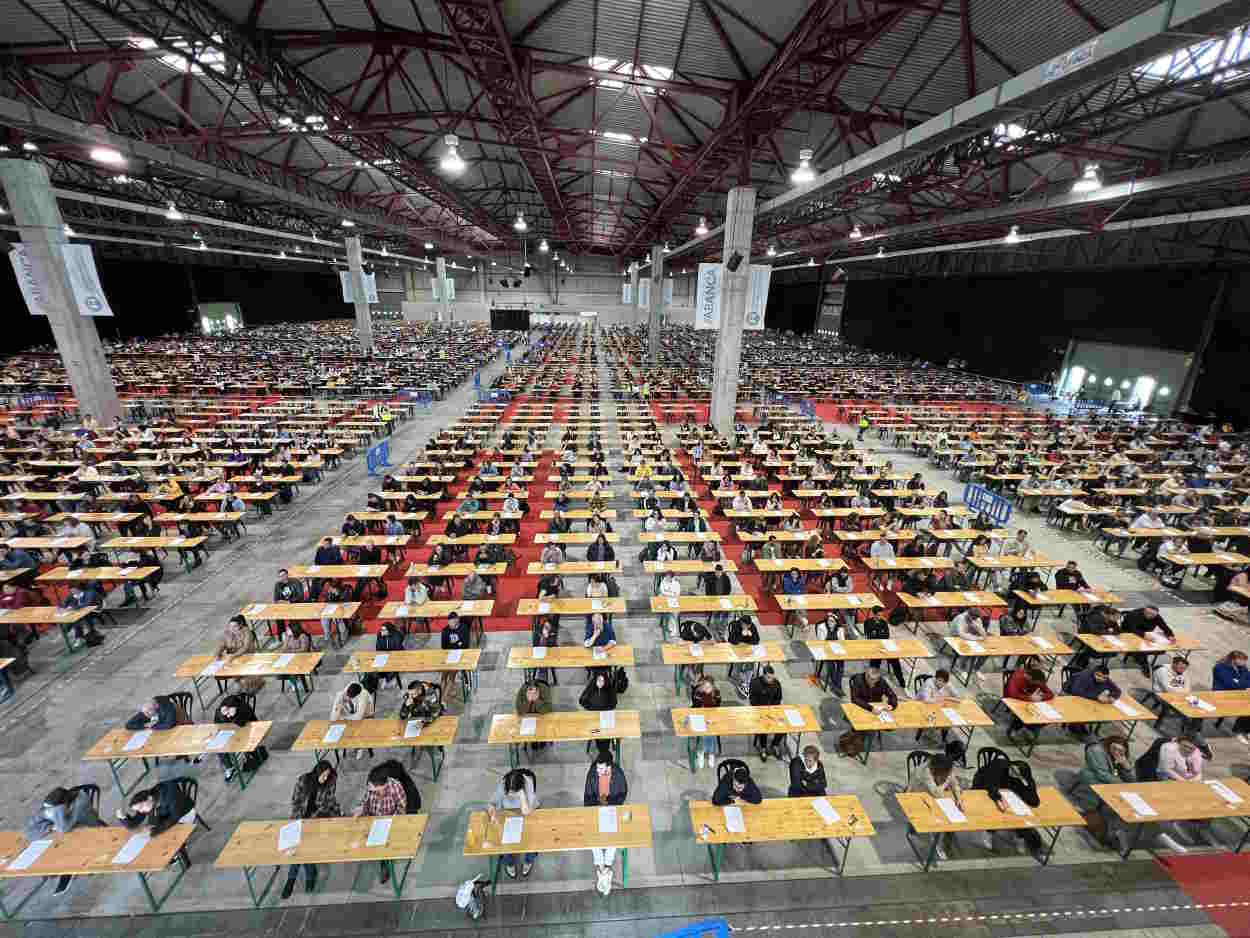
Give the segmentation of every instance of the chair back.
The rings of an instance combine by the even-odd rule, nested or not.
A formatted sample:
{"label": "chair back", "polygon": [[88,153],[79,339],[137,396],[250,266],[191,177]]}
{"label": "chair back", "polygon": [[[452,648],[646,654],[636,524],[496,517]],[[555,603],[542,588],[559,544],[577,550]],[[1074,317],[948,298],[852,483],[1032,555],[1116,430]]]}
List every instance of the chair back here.
{"label": "chair back", "polygon": [[913,697],[918,698],[921,691],[925,683],[933,679],[933,675],[928,673],[916,673],[913,678],[913,684],[912,689],[913,693]]}
{"label": "chair back", "polygon": [[991,746],[987,746],[979,749],[977,756],[977,770],[978,772],[994,761],[999,758],[1008,759],[1008,755],[1002,750],[996,747]]}
{"label": "chair back", "polygon": [[85,792],[89,795],[91,807],[97,816],[99,815],[100,795],[100,789],[98,785],[93,783],[86,783],[69,790],[74,793],[76,798],[78,792]]}
{"label": "chair back", "polygon": [[731,775],[738,767],[750,770],[744,760],[730,758],[722,760],[717,766],[716,770],[718,786],[726,777]]}
{"label": "chair back", "polygon": [[909,753],[907,757],[907,786],[910,791],[913,770],[927,764],[933,756],[930,752],[923,750],[916,750]]}
{"label": "chair back", "polygon": [[186,691],[176,691],[167,695],[173,703],[178,713],[178,724],[184,724],[194,723],[193,709],[194,701],[193,693]]}

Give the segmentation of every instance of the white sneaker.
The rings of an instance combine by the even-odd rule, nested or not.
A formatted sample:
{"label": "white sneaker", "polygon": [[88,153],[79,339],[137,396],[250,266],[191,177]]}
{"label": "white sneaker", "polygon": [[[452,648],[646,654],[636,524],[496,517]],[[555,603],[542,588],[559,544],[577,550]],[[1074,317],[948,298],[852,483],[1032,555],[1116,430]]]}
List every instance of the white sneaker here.
{"label": "white sneaker", "polygon": [[1250,746],[1250,735],[1244,734],[1246,733],[1237,734],[1238,741],[1245,745]]}
{"label": "white sneaker", "polygon": [[609,867],[598,868],[597,875],[597,890],[602,894],[606,896],[610,893],[612,882],[612,869]]}
{"label": "white sneaker", "polygon": [[1170,834],[1163,832],[1158,835],[1158,842],[1165,848],[1180,854],[1188,853],[1187,848],[1174,839]]}
{"label": "white sneaker", "polygon": [[936,858],[941,861],[947,861],[948,856],[943,846],[939,843],[936,848],[935,853]]}
{"label": "white sneaker", "polygon": [[980,835],[978,839],[981,846],[987,850],[993,852],[994,848],[992,835],[989,831],[980,832]]}

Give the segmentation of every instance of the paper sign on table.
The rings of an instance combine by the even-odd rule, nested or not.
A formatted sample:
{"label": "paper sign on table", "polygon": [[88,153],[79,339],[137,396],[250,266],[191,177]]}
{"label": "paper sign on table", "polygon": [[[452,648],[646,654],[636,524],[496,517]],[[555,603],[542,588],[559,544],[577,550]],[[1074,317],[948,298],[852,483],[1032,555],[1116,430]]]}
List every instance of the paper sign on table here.
{"label": "paper sign on table", "polygon": [[592,658],[596,660],[604,660],[608,657],[606,649],[601,646],[592,647]]}
{"label": "paper sign on table", "polygon": [[410,720],[406,722],[404,734],[405,739],[417,738],[421,735],[422,727],[421,721],[417,720]]}
{"label": "paper sign on table", "polygon": [[1244,799],[1222,782],[1217,780],[1210,780],[1205,783],[1228,803],[1233,805],[1240,804]]}
{"label": "paper sign on table", "polygon": [[37,861],[42,854],[52,845],[53,841],[49,839],[34,840],[8,865],[7,869],[14,871],[26,870]]}
{"label": "paper sign on table", "polygon": [[1117,698],[1112,705],[1118,710],[1128,716],[1140,716],[1140,711],[1134,705],[1130,704],[1122,698]]}
{"label": "paper sign on table", "polygon": [[534,717],[526,717],[521,719],[520,730],[520,735],[525,736],[532,736],[536,734],[537,726],[537,719]]}
{"label": "paper sign on table", "polygon": [[544,646],[534,646],[531,650],[531,658],[538,659],[546,658],[547,648]]}
{"label": "paper sign on table", "polygon": [[1053,647],[1051,642],[1044,638],[1039,636],[1031,636],[1030,639],[1035,645],[1044,650],[1048,650]]}
{"label": "paper sign on table", "polygon": [[273,666],[275,668],[281,668],[290,664],[294,657],[294,654],[290,653],[286,653],[278,656],[278,658],[274,661]]}
{"label": "paper sign on table", "polygon": [[814,660],[824,660],[826,656],[825,650],[818,645],[814,645],[810,649],[812,656]]}
{"label": "paper sign on table", "polygon": [[680,609],[680,602],[679,598],[672,597],[668,597],[666,601],[668,608],[673,609]]}
{"label": "paper sign on table", "polygon": [[857,606],[861,605],[861,601],[859,597],[855,595],[847,595],[846,600],[849,606]]}
{"label": "paper sign on table", "polygon": [[302,823],[299,819],[283,825],[279,830],[278,843],[278,851],[284,851],[292,849],[299,845],[302,837]]}
{"label": "paper sign on table", "polygon": [[975,592],[964,591],[962,594],[965,599],[971,602],[978,602],[978,597]]}
{"label": "paper sign on table", "polygon": [[144,730],[136,733],[129,739],[123,747],[123,752],[130,752],[135,751],[144,747],[152,736],[152,730]]}
{"label": "paper sign on table", "polygon": [[538,614],[548,614],[551,610],[551,604],[544,602],[539,602],[537,608]]}
{"label": "paper sign on table", "polygon": [[835,641],[830,641],[829,643],[830,653],[838,655],[845,655],[846,651],[841,642]]}
{"label": "paper sign on table", "polygon": [[728,598],[723,596],[719,598],[719,605],[724,610],[731,610],[733,607],[733,602]]}
{"label": "paper sign on table", "polygon": [[[409,612],[409,608],[407,604],[402,604],[397,607],[395,613],[396,617],[403,618],[408,616]],[[327,607],[326,614],[329,614],[329,610]]]}
{"label": "paper sign on table", "polygon": [[955,726],[962,726],[966,725],[966,720],[958,710],[948,707],[943,707],[941,710],[942,713],[951,724]]}
{"label": "paper sign on table", "polygon": [[125,865],[134,861],[151,839],[150,833],[137,833],[132,835],[114,857],[111,862],[116,865]]}
{"label": "paper sign on table", "polygon": [[688,719],[689,729],[694,732],[707,732],[707,725],[705,716],[700,714],[689,714]]}
{"label": "paper sign on table", "polygon": [[601,729],[612,730],[616,728],[615,712],[611,711],[601,711],[599,724]]}
{"label": "paper sign on table", "polygon": [[840,819],[840,815],[832,806],[826,798],[817,798],[812,802],[812,806],[827,825],[837,823]]}
{"label": "paper sign on table", "polygon": [[389,654],[376,654],[373,659],[373,667],[377,668],[385,666],[385,665],[389,659]]}
{"label": "paper sign on table", "polygon": [[520,843],[522,837],[524,825],[524,817],[514,816],[506,819],[502,832],[501,841],[504,845]]}
{"label": "paper sign on table", "polygon": [[345,724],[341,723],[337,723],[329,726],[323,738],[323,743],[330,744],[336,743],[340,741],[345,731]]}
{"label": "paper sign on table", "polygon": [[219,750],[227,746],[230,740],[236,732],[234,729],[222,729],[217,731],[213,737],[206,742],[206,749],[213,750]]}
{"label": "paper sign on table", "polygon": [[604,604],[602,599],[591,599],[591,606],[592,610],[596,611],[600,611],[604,608]]}
{"label": "paper sign on table", "polygon": [[999,794],[1007,804],[1009,809],[1018,816],[1031,816],[1032,812],[1028,805],[1025,804],[1015,792],[1008,789],[1002,789]]}
{"label": "paper sign on table", "polygon": [[891,712],[887,710],[877,711],[877,717],[881,723],[893,724],[895,721]]}
{"label": "paper sign on table", "polygon": [[1131,807],[1136,815],[1142,817],[1157,816],[1157,811],[1152,807],[1139,795],[1133,792],[1124,792],[1120,794],[1122,798]]}
{"label": "paper sign on table", "polygon": [[454,649],[448,651],[446,661],[449,664],[456,664],[461,662],[463,653],[463,649]]}
{"label": "paper sign on table", "polygon": [[689,654],[694,657],[703,657],[703,651],[700,645],[696,644],[690,644],[689,649]]}
{"label": "paper sign on table", "polygon": [[1122,649],[1126,647],[1124,642],[1116,636],[1105,636],[1106,642],[1113,647]]}
{"label": "paper sign on table", "polygon": [[366,843],[366,847],[374,847],[385,846],[388,840],[392,824],[392,818],[378,818],[372,822]]}
{"label": "paper sign on table", "polygon": [[952,823],[963,823],[967,821],[967,817],[958,807],[953,799],[947,798],[937,799],[937,805],[946,817]]}
{"label": "paper sign on table", "polygon": [[898,650],[898,645],[896,641],[892,639],[883,639],[883,648],[887,651],[893,652]]}
{"label": "paper sign on table", "polygon": [[800,712],[794,708],[788,707],[783,710],[789,724],[794,727],[803,727],[805,723],[804,719]]}
{"label": "paper sign on table", "polygon": [[731,833],[745,833],[745,821],[741,808],[736,805],[730,805],[723,808],[727,831]]}
{"label": "paper sign on table", "polygon": [[614,834],[618,832],[618,818],[616,806],[601,806],[598,812],[598,829],[600,834]]}
{"label": "paper sign on table", "polygon": [[984,645],[978,641],[965,639],[964,644],[967,650],[970,652],[980,653],[985,651]]}
{"label": "paper sign on table", "polygon": [[807,600],[805,596],[795,595],[791,597],[791,599],[795,606],[804,607],[807,605]]}
{"label": "paper sign on table", "polygon": [[1195,696],[1188,701],[1192,704],[1191,705],[1205,712],[1213,712],[1217,709],[1215,706],[1201,698]]}
{"label": "paper sign on table", "polygon": [[663,572],[665,568],[665,561],[654,561],[654,569],[659,572]]}

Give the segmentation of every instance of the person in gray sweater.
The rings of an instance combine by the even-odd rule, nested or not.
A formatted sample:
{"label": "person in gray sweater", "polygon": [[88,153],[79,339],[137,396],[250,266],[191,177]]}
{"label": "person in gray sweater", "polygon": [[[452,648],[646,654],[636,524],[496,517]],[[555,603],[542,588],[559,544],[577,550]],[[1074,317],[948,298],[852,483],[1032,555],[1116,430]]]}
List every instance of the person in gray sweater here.
{"label": "person in gray sweater", "polygon": [[[80,827],[96,827],[105,825],[98,816],[94,807],[89,789],[83,787],[68,789],[57,787],[48,793],[25,826],[24,833],[29,842],[45,839],[54,833],[63,834]],[[74,877],[70,875],[61,875],[54,890],[54,894],[59,895],[67,891]]]}

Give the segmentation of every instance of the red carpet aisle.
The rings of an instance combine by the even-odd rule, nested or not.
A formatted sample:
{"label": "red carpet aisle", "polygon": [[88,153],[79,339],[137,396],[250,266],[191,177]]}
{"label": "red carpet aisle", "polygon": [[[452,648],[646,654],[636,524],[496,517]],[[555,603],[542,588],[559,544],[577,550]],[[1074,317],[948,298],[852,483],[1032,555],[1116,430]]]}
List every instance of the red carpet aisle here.
{"label": "red carpet aisle", "polygon": [[1250,890],[1246,889],[1250,881],[1250,855],[1225,853],[1214,855],[1171,857],[1159,861],[1176,882],[1194,901],[1208,907],[1206,911],[1213,922],[1223,928],[1231,938],[1250,938]]}

